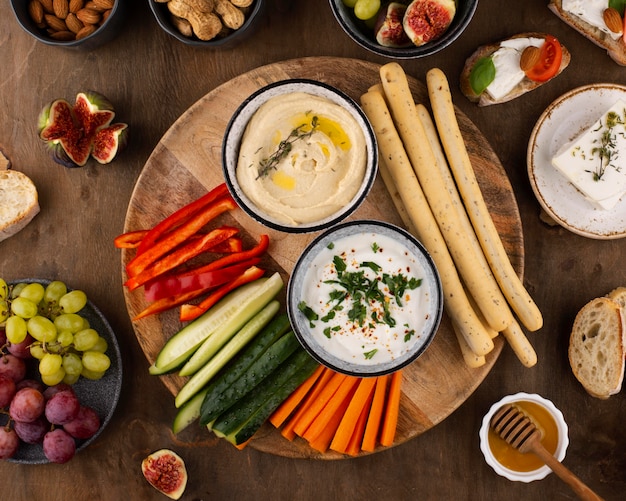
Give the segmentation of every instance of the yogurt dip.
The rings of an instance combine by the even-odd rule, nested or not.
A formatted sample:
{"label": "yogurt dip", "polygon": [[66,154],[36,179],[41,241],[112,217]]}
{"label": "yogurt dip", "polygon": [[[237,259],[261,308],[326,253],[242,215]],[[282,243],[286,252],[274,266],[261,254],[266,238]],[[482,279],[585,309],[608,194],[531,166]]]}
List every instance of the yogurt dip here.
{"label": "yogurt dip", "polygon": [[423,282],[425,277],[431,277],[418,256],[405,245],[402,240],[389,235],[369,231],[344,236],[330,241],[308,263],[302,282],[298,313],[302,324],[308,325],[311,342],[334,357],[353,365],[369,366],[392,363],[404,357],[426,342],[431,333],[429,326],[436,322],[437,298],[429,285]]}

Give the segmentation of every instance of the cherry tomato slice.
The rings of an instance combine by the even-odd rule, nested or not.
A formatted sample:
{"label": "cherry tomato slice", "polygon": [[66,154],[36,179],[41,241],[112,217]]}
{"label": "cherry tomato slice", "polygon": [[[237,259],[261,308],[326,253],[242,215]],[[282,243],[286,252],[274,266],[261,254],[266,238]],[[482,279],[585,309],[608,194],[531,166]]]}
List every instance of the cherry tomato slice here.
{"label": "cherry tomato slice", "polygon": [[558,40],[551,35],[547,35],[544,43],[541,47],[540,59],[537,64],[525,72],[526,76],[530,79],[537,82],[546,82],[555,76],[560,68],[562,57],[562,49]]}

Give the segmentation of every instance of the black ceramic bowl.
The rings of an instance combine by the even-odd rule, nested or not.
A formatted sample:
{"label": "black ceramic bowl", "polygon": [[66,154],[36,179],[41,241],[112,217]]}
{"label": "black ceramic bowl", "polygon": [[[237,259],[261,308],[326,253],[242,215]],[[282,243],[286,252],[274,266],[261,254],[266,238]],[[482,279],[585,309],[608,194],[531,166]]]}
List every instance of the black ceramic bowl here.
{"label": "black ceramic bowl", "polygon": [[[289,280],[287,290],[287,310],[293,330],[302,345],[314,359],[335,371],[358,377],[377,376],[394,372],[410,364],[423,354],[432,341],[438,329],[443,311],[443,294],[439,274],[430,255],[419,241],[403,229],[382,221],[362,220],[339,224],[321,234],[310,243],[297,261]],[[421,281],[416,288],[407,287],[405,293],[390,294],[389,278],[394,283],[400,283],[402,277]],[[382,321],[381,308],[382,303],[388,303],[390,320]],[[370,292],[376,288],[385,291],[384,300]],[[351,313],[362,309],[364,323],[358,324],[358,314]],[[346,263],[341,278],[337,259]],[[356,301],[360,289],[364,294],[363,299]],[[370,287],[375,283],[383,283],[385,286]],[[364,275],[369,281],[359,278],[360,274]],[[378,321],[370,320],[377,315]]]}
{"label": "black ceramic bowl", "polygon": [[174,25],[172,21],[172,17],[165,2],[158,2],[154,0],[147,0],[151,10],[159,26],[167,33],[179,41],[187,45],[200,48],[229,48],[239,43],[252,33],[258,24],[264,10],[266,1],[264,0],[255,0],[246,10],[245,22],[240,28],[231,31],[225,36],[218,36],[213,39],[205,41],[193,36],[191,37],[183,35]]}
{"label": "black ceramic bowl", "polygon": [[[256,221],[270,228],[289,233],[304,233],[324,230],[341,221],[356,211],[368,194],[375,179],[378,165],[377,143],[371,124],[359,106],[348,96],[336,88],[321,82],[304,79],[291,79],[272,83],[260,89],[247,98],[234,113],[226,128],[222,149],[222,164],[226,183],[231,193],[241,208]],[[237,167],[239,160],[240,144],[249,122],[259,108],[272,97],[299,92],[320,97],[340,106],[350,114],[362,131],[364,136],[366,164],[364,174],[357,191],[349,201],[331,214],[316,220],[291,224],[270,214],[259,207],[244,193],[237,179]],[[324,197],[325,193],[319,192],[319,196]]]}
{"label": "black ceramic bowl", "polygon": [[457,10],[452,22],[446,32],[438,39],[427,43],[421,46],[413,46],[397,48],[381,46],[375,39],[373,29],[368,27],[364,22],[356,18],[352,8],[345,6],[342,0],[329,0],[332,11],[338,23],[350,38],[360,46],[378,55],[395,59],[413,59],[428,56],[438,52],[448,46],[457,39],[469,24],[474,14],[478,4],[478,0],[457,0]]}
{"label": "black ceramic bowl", "polygon": [[125,13],[128,0],[117,0],[112,8],[108,17],[101,25],[98,29],[91,34],[77,40],[71,40],[67,41],[57,40],[49,36],[45,29],[38,27],[28,11],[28,0],[11,0],[11,6],[17,20],[21,27],[29,34],[41,43],[52,46],[74,49],[90,50],[106,43],[112,40],[120,33],[125,17]]}

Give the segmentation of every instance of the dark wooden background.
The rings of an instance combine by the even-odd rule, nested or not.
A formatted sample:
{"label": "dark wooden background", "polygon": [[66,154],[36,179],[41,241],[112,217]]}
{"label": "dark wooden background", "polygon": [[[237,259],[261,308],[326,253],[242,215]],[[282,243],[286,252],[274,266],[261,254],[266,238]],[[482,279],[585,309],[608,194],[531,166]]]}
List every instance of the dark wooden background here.
{"label": "dark wooden background", "polygon": [[[580,85],[601,82],[626,83],[626,70],[612,62],[605,52],[560,22],[547,8],[547,0],[512,2],[481,0],[468,30],[446,50],[424,59],[401,62],[408,74],[422,81],[428,68],[441,67],[453,83],[457,81],[464,61],[476,46],[525,31],[544,31],[556,35],[572,52],[572,62],[563,75],[536,91],[507,104],[479,109],[464,99],[453,84],[455,103],[481,130],[503,163],[513,186],[522,217],[525,243],[525,282],[544,314],[544,328],[530,335],[540,362],[532,369],[523,368],[507,346],[487,378],[456,412],[430,431],[402,445],[370,456],[340,461],[293,460],[248,449],[239,451],[210,435],[194,430],[175,438],[169,430],[175,412],[171,396],[158,379],[148,376],[148,365],[134,335],[123,298],[120,257],[111,240],[122,231],[126,210],[137,176],[160,138],[184,111],[212,89],[242,73],[267,63],[307,56],[353,57],[383,64],[389,61],[363,51],[339,29],[325,0],[271,0],[255,35],[233,49],[214,51],[189,48],[160,31],[145,0],[132,0],[121,34],[111,43],[89,52],[64,50],[41,45],[21,30],[5,0],[0,5],[0,147],[12,158],[14,168],[29,174],[38,186],[42,209],[36,220],[15,237],[0,243],[0,277],[59,277],[75,288],[84,288],[112,323],[123,351],[124,387],[114,418],[97,441],[66,465],[32,465],[0,464],[0,499],[73,500],[165,500],[141,476],[140,463],[145,455],[164,446],[178,451],[185,458],[190,478],[184,500],[235,499],[325,500],[424,499],[484,500],[575,499],[574,494],[554,475],[533,484],[514,483],[496,475],[484,461],[479,449],[478,431],[483,414],[502,396],[520,391],[538,393],[554,402],[563,412],[570,428],[570,445],[564,463],[608,501],[622,499],[626,488],[626,410],[624,392],[604,402],[589,397],[571,374],[567,358],[567,341],[575,313],[587,301],[625,283],[624,240],[602,241],[587,239],[539,221],[539,207],[530,187],[526,171],[526,151],[531,129],[544,109],[561,94]],[[133,136],[128,150],[114,164],[69,170],[52,163],[36,135],[37,114],[44,103],[60,96],[69,99],[84,89],[97,89],[115,102],[119,120],[129,122]]]}

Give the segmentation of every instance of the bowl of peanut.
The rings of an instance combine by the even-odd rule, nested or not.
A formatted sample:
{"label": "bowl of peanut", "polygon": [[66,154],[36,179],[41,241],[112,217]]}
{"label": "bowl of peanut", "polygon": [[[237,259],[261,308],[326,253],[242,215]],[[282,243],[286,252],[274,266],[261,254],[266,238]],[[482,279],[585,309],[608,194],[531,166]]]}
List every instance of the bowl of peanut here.
{"label": "bowl of peanut", "polygon": [[196,47],[215,48],[231,47],[241,41],[252,32],[261,16],[266,0],[148,0],[151,9],[159,26],[168,34],[185,44]]}
{"label": "bowl of peanut", "polygon": [[121,25],[124,19],[124,11],[127,1],[123,0],[11,0],[11,6],[18,22],[24,30],[39,41],[47,45],[69,48],[91,49],[110,41],[119,33]]}

